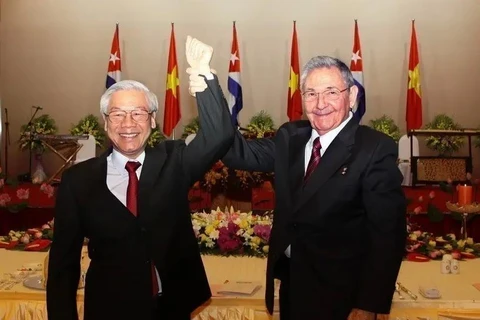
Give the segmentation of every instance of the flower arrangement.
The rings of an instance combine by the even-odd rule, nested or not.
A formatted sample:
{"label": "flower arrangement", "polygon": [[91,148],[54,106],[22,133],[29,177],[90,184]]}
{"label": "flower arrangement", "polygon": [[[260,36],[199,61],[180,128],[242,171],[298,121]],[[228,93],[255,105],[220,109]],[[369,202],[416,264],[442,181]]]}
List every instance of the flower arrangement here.
{"label": "flower arrangement", "polygon": [[273,180],[274,173],[254,172],[245,171],[241,170],[234,170],[234,176],[233,180],[241,189],[245,190],[251,188],[252,186],[255,187],[261,186],[264,182],[268,181],[272,182]]}
{"label": "flower arrangement", "polygon": [[202,184],[209,192],[215,187],[217,187],[225,189],[227,185],[229,174],[229,170],[220,159],[212,167],[209,171],[205,173],[204,178]]}
{"label": "flower arrangement", "polygon": [[158,124],[159,123],[157,123],[155,128],[151,130],[151,132],[147,141],[147,145],[150,147],[154,147],[158,144],[165,140],[166,138],[163,133],[162,133]]}
{"label": "flower arrangement", "polygon": [[256,114],[250,119],[250,123],[247,125],[248,133],[255,135],[256,138],[262,138],[266,136],[273,135],[276,129],[275,128],[274,122],[270,115],[266,111],[262,110]]}
{"label": "flower arrangement", "polygon": [[9,235],[0,237],[0,247],[11,249],[20,250],[28,250],[35,251],[46,250],[50,244],[53,239],[54,219],[45,224],[40,228],[32,228],[25,231],[18,231],[10,230]]}
{"label": "flower arrangement", "polygon": [[255,215],[250,212],[248,213],[236,211],[231,207],[229,211],[227,207],[223,212],[218,208],[209,213],[203,212],[197,212],[192,214],[192,222],[194,231],[197,238],[200,249],[203,254],[213,254],[226,256],[237,255],[243,255],[261,257],[265,257],[268,253],[269,248],[268,243],[272,225],[272,220],[271,211],[263,215]]}
{"label": "flower arrangement", "polygon": [[102,147],[105,141],[106,135],[104,130],[102,126],[100,125],[98,117],[97,117],[92,114],[88,114],[75,125],[74,124],[70,130],[70,134],[75,135],[83,135],[85,134],[92,135],[95,139],[97,147]]}
{"label": "flower arrangement", "polygon": [[391,137],[397,144],[400,138],[400,131],[398,127],[395,123],[393,119],[388,116],[384,115],[381,117],[376,119],[370,120],[370,127],[371,127],[375,130],[379,131]]}
{"label": "flower arrangement", "polygon": [[57,128],[55,122],[49,115],[45,114],[33,119],[31,124],[26,124],[21,126],[21,131],[22,133],[19,142],[21,150],[26,150],[30,149],[36,151],[36,153],[41,154],[45,151],[45,147],[41,140],[35,139],[30,140],[30,134],[34,134],[51,135],[56,134]]}
{"label": "flower arrangement", "polygon": [[471,237],[464,240],[461,239],[457,240],[455,234],[448,234],[444,236],[435,237],[432,233],[417,230],[412,232],[408,235],[406,247],[407,255],[407,259],[418,261],[432,259],[441,259],[444,254],[451,254],[454,259],[471,259],[476,257],[480,257],[480,243],[475,243]]}
{"label": "flower arrangement", "polygon": [[[429,149],[436,151],[441,155],[450,155],[454,152],[458,151],[464,144],[464,138],[459,136],[452,136],[437,135],[433,136],[426,137],[426,144]],[[436,115],[433,120],[425,126],[425,129],[448,130],[461,130],[461,126],[454,122],[452,118],[444,114]]]}

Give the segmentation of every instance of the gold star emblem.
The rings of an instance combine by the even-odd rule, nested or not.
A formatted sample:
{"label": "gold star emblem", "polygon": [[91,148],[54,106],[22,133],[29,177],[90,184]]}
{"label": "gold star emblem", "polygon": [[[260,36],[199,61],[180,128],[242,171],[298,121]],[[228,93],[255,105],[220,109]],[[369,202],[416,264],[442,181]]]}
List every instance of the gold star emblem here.
{"label": "gold star emblem", "polygon": [[421,96],[420,80],[419,71],[419,66],[417,63],[417,66],[411,72],[409,69],[409,80],[408,89],[414,88],[414,89],[419,97]]}
{"label": "gold star emblem", "polygon": [[176,99],[177,97],[177,86],[179,85],[179,81],[177,73],[177,67],[175,66],[172,70],[172,72],[167,75],[167,91],[172,89],[172,93]]}
{"label": "gold star emblem", "polygon": [[295,73],[292,67],[291,67],[289,83],[290,93],[290,97],[292,97],[296,90],[297,90],[299,81],[299,77],[298,74]]}

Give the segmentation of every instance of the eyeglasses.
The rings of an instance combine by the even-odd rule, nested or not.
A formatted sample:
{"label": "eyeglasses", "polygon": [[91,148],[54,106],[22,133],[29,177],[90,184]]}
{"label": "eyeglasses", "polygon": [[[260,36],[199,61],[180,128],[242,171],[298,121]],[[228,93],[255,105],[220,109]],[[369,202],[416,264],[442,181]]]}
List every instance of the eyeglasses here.
{"label": "eyeglasses", "polygon": [[328,101],[333,101],[338,100],[342,93],[349,89],[348,87],[342,90],[334,89],[334,88],[326,90],[322,92],[308,91],[302,93],[303,98],[305,102],[311,102],[316,101],[319,97],[321,94],[323,98]]}
{"label": "eyeglasses", "polygon": [[153,112],[148,112],[144,110],[135,110],[129,111],[121,110],[117,110],[109,113],[110,114],[105,114],[111,122],[116,124],[124,121],[128,113],[129,114],[130,114],[132,119],[136,122],[138,123],[147,121]]}

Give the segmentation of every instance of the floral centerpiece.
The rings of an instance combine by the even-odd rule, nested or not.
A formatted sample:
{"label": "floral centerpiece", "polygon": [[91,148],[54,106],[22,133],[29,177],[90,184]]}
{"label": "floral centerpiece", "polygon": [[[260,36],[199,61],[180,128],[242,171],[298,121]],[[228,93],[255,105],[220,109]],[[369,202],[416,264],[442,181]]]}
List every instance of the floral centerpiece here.
{"label": "floral centerpiece", "polygon": [[218,208],[209,213],[203,212],[197,212],[192,214],[192,222],[194,231],[197,238],[200,249],[203,254],[212,254],[228,256],[243,255],[261,257],[265,257],[268,253],[269,248],[268,243],[272,225],[272,221],[271,212],[264,215],[255,215],[250,212],[248,213],[236,211],[231,207],[229,211],[227,208],[223,212]]}
{"label": "floral centerpiece", "polygon": [[[459,150],[464,144],[464,138],[459,136],[454,136],[434,135],[426,138],[426,144],[429,149],[436,151],[441,155],[450,155],[455,152]],[[452,118],[444,114],[436,115],[432,121],[425,126],[425,129],[438,130],[460,130],[461,126],[454,122]]]}
{"label": "floral centerpiece", "polygon": [[0,236],[0,248],[4,248],[17,250],[36,251],[40,251],[47,250],[53,239],[54,219],[45,224],[40,228],[32,228],[25,231],[17,231],[11,230],[7,236]]}
{"label": "floral centerpiece", "polygon": [[419,261],[433,259],[441,259],[444,254],[451,254],[454,259],[470,259],[480,257],[480,243],[474,243],[473,238],[468,238],[465,240],[457,240],[455,234],[448,234],[444,236],[435,236],[431,233],[417,230],[412,232],[408,235],[406,248],[407,254],[407,259],[415,261]]}
{"label": "floral centerpiece", "polygon": [[30,138],[30,134],[53,135],[57,133],[57,127],[54,120],[48,115],[46,114],[38,117],[32,120],[31,124],[26,124],[21,126],[21,136],[19,142],[21,150],[26,150],[30,149],[34,151],[38,154],[42,154],[45,150],[45,146],[43,145],[42,141],[38,139],[34,139],[35,137]]}
{"label": "floral centerpiece", "polygon": [[70,130],[70,134],[75,135],[85,135],[83,134],[91,135],[95,138],[96,144],[99,148],[103,147],[104,142],[106,137],[105,132],[97,117],[92,114],[88,114],[75,125],[74,124]]}
{"label": "floral centerpiece", "polygon": [[384,115],[381,117],[376,119],[370,120],[370,127],[371,127],[375,130],[379,131],[391,137],[397,144],[400,138],[400,131],[398,127],[395,123],[393,119],[388,116]]}

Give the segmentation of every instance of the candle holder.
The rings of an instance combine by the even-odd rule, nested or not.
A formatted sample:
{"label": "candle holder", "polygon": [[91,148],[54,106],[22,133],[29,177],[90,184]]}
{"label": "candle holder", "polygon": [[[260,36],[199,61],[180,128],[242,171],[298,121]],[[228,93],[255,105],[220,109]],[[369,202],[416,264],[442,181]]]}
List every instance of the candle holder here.
{"label": "candle holder", "polygon": [[466,240],[468,236],[467,233],[467,218],[471,215],[476,214],[480,212],[480,204],[476,203],[469,204],[460,206],[458,203],[451,203],[449,200],[447,203],[446,201],[446,206],[449,210],[453,212],[460,213],[462,216],[462,221],[461,234],[462,240]]}

